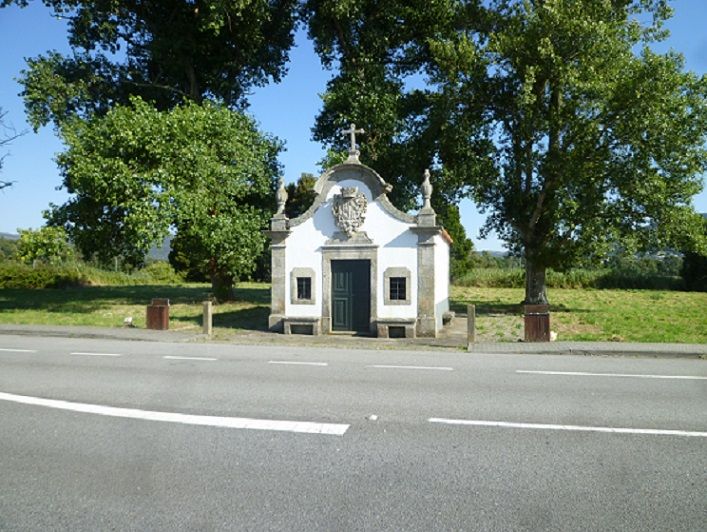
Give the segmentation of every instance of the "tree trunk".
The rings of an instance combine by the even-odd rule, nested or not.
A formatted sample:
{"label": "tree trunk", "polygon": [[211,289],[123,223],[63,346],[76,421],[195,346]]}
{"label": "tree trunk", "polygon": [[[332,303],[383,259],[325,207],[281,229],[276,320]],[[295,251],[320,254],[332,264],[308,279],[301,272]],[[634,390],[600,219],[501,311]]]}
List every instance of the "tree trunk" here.
{"label": "tree trunk", "polygon": [[525,297],[524,304],[548,304],[546,289],[546,267],[537,264],[526,258],[526,264],[525,268],[526,276]]}
{"label": "tree trunk", "polygon": [[234,280],[233,276],[227,274],[212,267],[211,272],[211,282],[213,295],[218,302],[235,300]]}

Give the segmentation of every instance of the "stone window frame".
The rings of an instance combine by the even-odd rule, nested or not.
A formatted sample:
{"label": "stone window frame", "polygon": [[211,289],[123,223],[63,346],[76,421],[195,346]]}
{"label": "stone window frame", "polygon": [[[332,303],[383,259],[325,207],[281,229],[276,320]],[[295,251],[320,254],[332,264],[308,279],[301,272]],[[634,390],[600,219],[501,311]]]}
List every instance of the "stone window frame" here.
{"label": "stone window frame", "polygon": [[[406,267],[389,267],[384,272],[384,305],[411,305],[411,293],[412,289],[411,278],[411,271]],[[406,291],[404,300],[398,299],[390,299],[390,278],[405,278]]]}
{"label": "stone window frame", "polygon": [[[309,305],[316,304],[316,292],[315,273],[312,268],[294,267],[290,273],[290,296],[291,294],[290,302],[294,305]],[[312,296],[308,299],[298,299],[297,282],[297,278],[310,278],[311,293],[309,294]]]}

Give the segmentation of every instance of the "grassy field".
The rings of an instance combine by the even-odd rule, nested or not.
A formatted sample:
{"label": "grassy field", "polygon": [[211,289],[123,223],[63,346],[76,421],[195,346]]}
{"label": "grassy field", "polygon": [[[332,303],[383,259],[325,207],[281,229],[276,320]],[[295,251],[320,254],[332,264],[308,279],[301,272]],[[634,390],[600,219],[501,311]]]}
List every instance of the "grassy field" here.
{"label": "grassy field", "polygon": [[[550,289],[549,294],[551,302],[551,328],[558,333],[558,340],[597,340],[659,342],[707,343],[707,294],[670,291],[638,290]],[[123,286],[33,290],[0,290],[0,323],[12,324],[90,325],[94,326],[121,327],[125,317],[131,316],[137,327],[145,327],[145,307],[154,297],[165,297],[171,300],[170,318],[172,330],[199,330],[201,326],[201,304],[211,287],[204,284],[187,284],[180,286]],[[461,314],[466,312],[466,304],[476,304],[479,341],[515,341],[523,336],[523,322],[519,303],[523,297],[522,289],[461,287],[453,286],[452,291],[452,309]],[[241,283],[236,290],[237,301],[214,307],[214,328],[224,330],[265,330],[269,308],[269,285],[256,283]]]}
{"label": "grassy field", "polygon": [[[558,332],[558,340],[707,343],[707,293],[642,290],[551,289],[548,294],[551,305],[551,330]],[[467,303],[475,304],[477,309],[477,328],[481,340],[514,341],[523,336],[523,321],[519,303],[524,298],[523,290],[514,288],[479,288],[454,286],[452,290],[452,309],[460,313],[465,313]]]}
{"label": "grassy field", "polygon": [[[197,330],[201,329],[202,304],[210,290],[210,285],[193,283],[176,286],[155,285],[145,286],[119,286],[29,290],[23,289],[5,289],[0,292],[0,323],[11,324],[82,325],[110,327],[121,327],[126,317],[131,316],[136,327],[145,328],[147,306],[153,298],[168,298],[170,302],[170,330]],[[214,327],[250,330],[266,330],[270,300],[269,285],[254,283],[240,283],[236,291],[237,301],[214,306]]]}

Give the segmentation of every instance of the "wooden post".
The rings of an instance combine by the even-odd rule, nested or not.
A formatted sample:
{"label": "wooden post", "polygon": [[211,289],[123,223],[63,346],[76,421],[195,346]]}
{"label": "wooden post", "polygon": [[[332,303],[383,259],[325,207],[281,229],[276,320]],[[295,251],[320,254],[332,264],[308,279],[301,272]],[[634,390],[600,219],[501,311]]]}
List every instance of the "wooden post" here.
{"label": "wooden post", "polygon": [[212,326],[213,309],[211,300],[203,301],[203,333],[210,336],[212,334],[213,324]]}
{"label": "wooden post", "polygon": [[475,341],[475,305],[469,304],[467,307],[467,324],[468,346],[468,350],[471,351],[472,349],[472,345]]}

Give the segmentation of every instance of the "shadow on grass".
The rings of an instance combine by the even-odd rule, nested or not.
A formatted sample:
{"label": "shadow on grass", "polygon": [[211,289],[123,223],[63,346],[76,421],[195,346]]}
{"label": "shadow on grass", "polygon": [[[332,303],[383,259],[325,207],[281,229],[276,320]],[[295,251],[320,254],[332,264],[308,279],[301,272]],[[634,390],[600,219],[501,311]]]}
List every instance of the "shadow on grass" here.
{"label": "shadow on grass", "polygon": [[[218,308],[214,311],[212,324],[214,328],[226,328],[257,331],[267,331],[267,327],[268,317],[270,309],[266,306],[256,306],[238,310],[223,312],[218,312]],[[202,327],[202,314],[169,316],[171,322],[193,325],[200,328]]]}
{"label": "shadow on grass", "polygon": [[[168,298],[171,304],[196,304],[205,300],[210,292],[210,285],[205,284],[196,286],[143,285],[135,286],[86,287],[59,289],[5,289],[0,292],[0,311],[21,310],[37,310],[54,313],[91,313],[117,305],[148,305],[153,298]],[[270,287],[266,285],[262,287],[256,286],[237,287],[235,292],[236,300],[260,307],[268,304],[270,299]]]}
{"label": "shadow on grass", "polygon": [[268,319],[270,308],[267,306],[257,306],[240,310],[214,314],[213,321],[214,327],[220,327],[259,331],[267,331]]}

